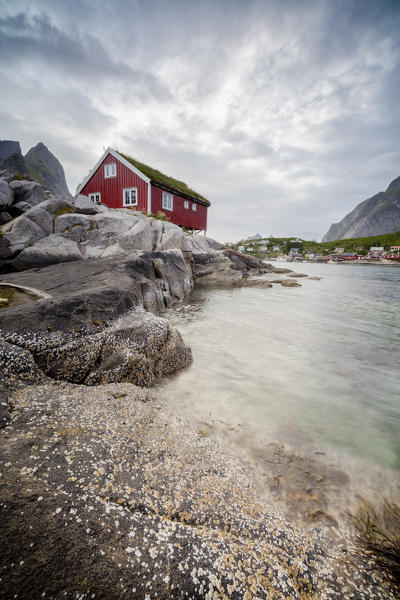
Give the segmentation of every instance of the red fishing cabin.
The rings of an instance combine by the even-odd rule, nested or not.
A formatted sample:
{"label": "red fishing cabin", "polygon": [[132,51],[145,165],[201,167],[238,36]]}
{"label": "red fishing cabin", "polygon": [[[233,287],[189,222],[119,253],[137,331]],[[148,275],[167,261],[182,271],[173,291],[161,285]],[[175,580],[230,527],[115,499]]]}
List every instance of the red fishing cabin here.
{"label": "red fishing cabin", "polygon": [[207,230],[207,212],[210,202],[205,198],[188,187],[185,183],[165,175],[159,171],[109,147],[77,189],[77,194],[82,194],[97,203],[103,203],[112,208],[130,208],[143,211],[150,215],[162,211],[171,222],[194,232]]}

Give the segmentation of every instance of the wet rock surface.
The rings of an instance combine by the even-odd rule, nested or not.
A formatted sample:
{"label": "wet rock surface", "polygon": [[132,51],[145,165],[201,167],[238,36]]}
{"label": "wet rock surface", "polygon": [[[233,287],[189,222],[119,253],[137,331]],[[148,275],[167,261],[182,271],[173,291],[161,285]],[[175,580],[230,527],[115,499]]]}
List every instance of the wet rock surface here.
{"label": "wet rock surface", "polygon": [[205,438],[158,402],[149,391],[127,384],[100,385],[94,388],[46,381],[41,384],[15,387],[9,394],[13,407],[10,423],[0,431],[0,509],[2,581],[0,598],[100,598],[180,598],[289,599],[397,598],[397,592],[382,575],[366,571],[365,565],[347,552],[327,553],[318,545],[295,530],[267,505],[259,500],[237,460],[211,440]]}
{"label": "wet rock surface", "polygon": [[[139,253],[137,257],[123,260],[115,258],[64,264],[6,276],[8,282],[28,286],[36,286],[50,294],[51,298],[4,310],[0,314],[0,364],[7,372],[29,372],[31,366],[53,378],[94,385],[101,382],[129,381],[143,386],[153,384],[164,376],[172,374],[190,364],[191,354],[177,331],[165,320],[147,311],[155,312],[182,299],[192,289],[193,283],[190,267],[179,250],[160,253]],[[14,365],[10,358],[15,357]]]}

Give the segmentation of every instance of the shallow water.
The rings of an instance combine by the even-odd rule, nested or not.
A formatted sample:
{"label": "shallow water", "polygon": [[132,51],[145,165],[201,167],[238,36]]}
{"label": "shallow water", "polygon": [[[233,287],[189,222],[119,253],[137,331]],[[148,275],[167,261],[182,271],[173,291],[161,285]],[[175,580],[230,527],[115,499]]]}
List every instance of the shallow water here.
{"label": "shallow water", "polygon": [[166,311],[166,316],[180,331],[193,352],[193,365],[161,386],[164,397],[186,416],[198,422],[206,434],[219,430],[239,447],[248,444],[250,437],[253,444],[253,463],[255,440],[279,440],[304,449],[308,444],[354,463],[359,468],[358,457],[368,464],[395,470],[400,470],[400,312],[399,307],[400,269],[380,266],[297,264],[275,263],[279,267],[285,267],[314,276],[324,277],[321,281],[301,279],[302,288],[284,288],[276,284],[272,288],[198,289],[182,304]]}

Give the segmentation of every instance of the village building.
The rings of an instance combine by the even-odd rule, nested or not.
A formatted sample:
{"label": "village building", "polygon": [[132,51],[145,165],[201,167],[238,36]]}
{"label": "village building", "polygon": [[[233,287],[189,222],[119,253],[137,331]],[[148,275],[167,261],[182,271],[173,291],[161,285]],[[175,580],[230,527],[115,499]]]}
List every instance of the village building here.
{"label": "village building", "polygon": [[95,203],[103,203],[112,208],[131,208],[142,211],[147,214],[164,213],[171,222],[194,232],[207,231],[207,212],[210,202],[205,198],[191,189],[183,182],[165,175],[159,171],[111,148],[107,149],[77,189],[77,193],[85,195]]}

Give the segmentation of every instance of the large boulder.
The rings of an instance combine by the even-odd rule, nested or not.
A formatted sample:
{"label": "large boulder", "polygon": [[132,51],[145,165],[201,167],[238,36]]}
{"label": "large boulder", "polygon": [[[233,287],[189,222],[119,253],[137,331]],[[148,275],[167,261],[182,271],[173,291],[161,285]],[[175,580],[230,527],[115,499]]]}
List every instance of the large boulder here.
{"label": "large boulder", "polygon": [[32,220],[23,215],[6,224],[2,229],[10,243],[10,250],[12,255],[14,255],[43,238],[46,237],[46,233],[44,229]]}
{"label": "large boulder", "polygon": [[130,211],[128,209],[122,210],[124,209],[118,210],[106,209],[93,216],[97,224],[98,229],[104,232],[114,233],[119,236],[128,232],[130,228],[139,221],[140,217],[136,216]]}
{"label": "large boulder", "polygon": [[92,226],[93,221],[86,215],[82,214],[67,213],[57,216],[54,223],[54,233],[60,233],[65,232],[75,227],[81,227],[88,231]]}
{"label": "large boulder", "polygon": [[89,385],[125,381],[147,387],[159,381],[162,377],[172,375],[188,365],[191,361],[191,351],[184,343],[178,331],[165,320],[143,310],[139,310],[119,319],[113,327],[107,332],[102,346],[97,368],[93,368],[84,382]]}
{"label": "large boulder", "polygon": [[13,192],[8,183],[4,179],[0,179],[0,211],[4,210],[12,204],[14,197],[14,196]]}
{"label": "large boulder", "polygon": [[19,270],[41,267],[66,262],[81,260],[82,256],[77,243],[58,235],[53,234],[42,239],[31,247],[26,247],[13,261],[14,266]]}
{"label": "large boulder", "polygon": [[146,251],[152,251],[154,248],[156,233],[154,229],[152,228],[150,219],[139,219],[126,233],[122,234],[119,240],[120,245],[127,248],[138,249]]}
{"label": "large boulder", "polygon": [[98,214],[99,210],[95,203],[86,196],[82,195],[78,195],[73,202],[77,213],[88,215],[93,215]]}
{"label": "large boulder", "polygon": [[213,253],[197,253],[193,255],[194,259],[193,273],[195,279],[196,285],[229,285],[236,284],[242,280],[243,274],[238,270],[232,269],[230,259],[221,252],[214,251]]}
{"label": "large boulder", "polygon": [[9,184],[14,194],[14,202],[23,201],[29,203],[32,207],[46,200],[43,187],[38,183],[33,181],[19,180],[15,180]]}

